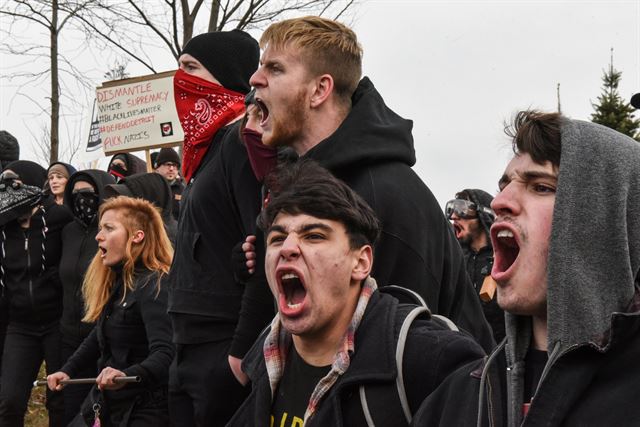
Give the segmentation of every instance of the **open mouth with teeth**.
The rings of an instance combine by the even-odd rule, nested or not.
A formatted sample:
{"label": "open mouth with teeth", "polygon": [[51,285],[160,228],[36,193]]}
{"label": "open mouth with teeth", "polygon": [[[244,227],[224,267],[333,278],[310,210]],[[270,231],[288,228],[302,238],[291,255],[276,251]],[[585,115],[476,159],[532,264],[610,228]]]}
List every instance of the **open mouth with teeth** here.
{"label": "open mouth with teeth", "polygon": [[103,259],[106,255],[107,251],[107,249],[101,246],[99,246],[99,251],[101,252],[101,256]]}
{"label": "open mouth with teeth", "polygon": [[269,115],[269,111],[266,105],[260,98],[256,98],[255,100],[256,104],[260,110],[261,111],[262,119],[259,126],[263,127],[266,123]]}
{"label": "open mouth with teeth", "polygon": [[494,264],[492,270],[492,277],[497,281],[504,277],[516,262],[520,251],[520,245],[513,232],[509,229],[499,227],[498,229],[493,229],[491,234],[494,253]]}
{"label": "open mouth with teeth", "polygon": [[307,292],[303,282],[297,274],[293,272],[284,272],[280,277],[279,283],[280,291],[279,304],[281,313],[287,316],[295,316],[301,313],[303,308]]}

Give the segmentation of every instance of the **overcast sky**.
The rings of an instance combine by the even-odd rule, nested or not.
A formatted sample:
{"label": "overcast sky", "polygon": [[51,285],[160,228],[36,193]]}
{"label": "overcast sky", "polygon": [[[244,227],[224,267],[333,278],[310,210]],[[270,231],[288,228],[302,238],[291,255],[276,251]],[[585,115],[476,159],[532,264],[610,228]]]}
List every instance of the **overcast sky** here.
{"label": "overcast sky", "polygon": [[[364,71],[372,80],[389,106],[401,115],[414,121],[414,137],[418,160],[415,169],[431,189],[441,205],[463,188],[481,188],[493,194],[497,187],[497,181],[511,155],[501,124],[518,110],[532,107],[545,110],[557,109],[556,86],[560,82],[562,111],[571,118],[588,120],[593,110],[591,104],[601,92],[601,77],[610,60],[610,48],[614,47],[614,67],[623,72],[619,92],[627,101],[633,93],[640,92],[640,1],[385,1],[363,0],[353,18],[353,26],[364,49]],[[19,139],[23,158],[35,160],[34,152],[30,145],[33,138],[25,127],[33,124],[33,106],[14,97],[15,87],[6,80],[7,65],[14,60],[3,54],[1,67],[0,110],[0,129],[7,129]],[[100,64],[100,56],[83,59],[97,62],[93,68],[103,70],[112,64]],[[148,73],[132,65],[128,70],[132,76]],[[170,60],[162,71],[173,67]],[[88,118],[84,117],[83,122],[88,129]]]}

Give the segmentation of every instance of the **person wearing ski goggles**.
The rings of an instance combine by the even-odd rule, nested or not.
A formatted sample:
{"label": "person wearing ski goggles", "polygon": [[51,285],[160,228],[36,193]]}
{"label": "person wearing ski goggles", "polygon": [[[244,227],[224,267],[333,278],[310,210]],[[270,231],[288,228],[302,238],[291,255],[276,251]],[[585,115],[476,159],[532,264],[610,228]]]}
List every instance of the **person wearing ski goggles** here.
{"label": "person wearing ski goggles", "polygon": [[447,202],[445,206],[445,215],[451,221],[456,236],[462,248],[465,259],[465,267],[480,298],[484,314],[492,330],[496,342],[501,342],[505,335],[504,318],[504,312],[498,305],[495,296],[495,288],[488,282],[493,262],[493,250],[489,234],[489,230],[495,218],[495,214],[490,207],[493,197],[487,192],[477,189],[466,189],[457,193],[454,199]]}

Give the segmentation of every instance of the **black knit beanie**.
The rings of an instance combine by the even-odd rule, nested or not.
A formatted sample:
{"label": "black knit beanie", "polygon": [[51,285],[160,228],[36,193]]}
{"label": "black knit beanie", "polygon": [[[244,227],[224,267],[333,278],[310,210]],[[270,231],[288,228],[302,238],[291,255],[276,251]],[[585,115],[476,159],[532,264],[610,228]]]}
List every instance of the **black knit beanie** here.
{"label": "black knit beanie", "polygon": [[199,61],[225,88],[244,94],[250,91],[249,79],[258,67],[260,50],[257,41],[247,33],[240,30],[233,30],[226,32],[211,32],[201,34],[191,39],[182,50],[182,54],[189,54]]}
{"label": "black knit beanie", "polygon": [[175,163],[179,165],[181,164],[179,155],[174,149],[170,148],[162,148],[159,152],[153,164],[155,169],[163,164],[169,162]]}
{"label": "black knit beanie", "polygon": [[24,160],[18,160],[8,164],[4,169],[5,170],[9,169],[18,175],[20,180],[26,185],[35,186],[42,189],[47,179],[47,173],[44,168],[35,162]]}

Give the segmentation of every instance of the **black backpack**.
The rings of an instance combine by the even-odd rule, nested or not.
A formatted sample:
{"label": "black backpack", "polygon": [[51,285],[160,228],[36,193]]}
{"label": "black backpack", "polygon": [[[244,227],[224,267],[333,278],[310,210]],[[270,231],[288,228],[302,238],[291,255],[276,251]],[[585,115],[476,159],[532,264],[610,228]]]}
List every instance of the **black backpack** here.
{"label": "black backpack", "polygon": [[[407,335],[413,321],[418,317],[422,315],[435,320],[449,329],[455,331],[459,331],[456,325],[447,317],[431,313],[425,301],[419,294],[412,290],[399,286],[393,285],[383,286],[378,288],[379,292],[393,296],[400,302],[396,323],[401,322],[397,339],[395,356],[397,369],[396,386],[402,414],[403,414],[408,426],[410,424],[413,416],[410,409],[404,384],[403,367],[402,365]],[[367,386],[361,385],[359,388],[359,396],[365,418],[368,426],[375,427],[374,417],[371,412],[371,408],[368,404],[367,399]],[[387,419],[390,413],[394,412],[393,408],[388,407],[381,408],[384,412],[384,418]],[[395,408],[395,412],[399,413],[398,408]]]}

